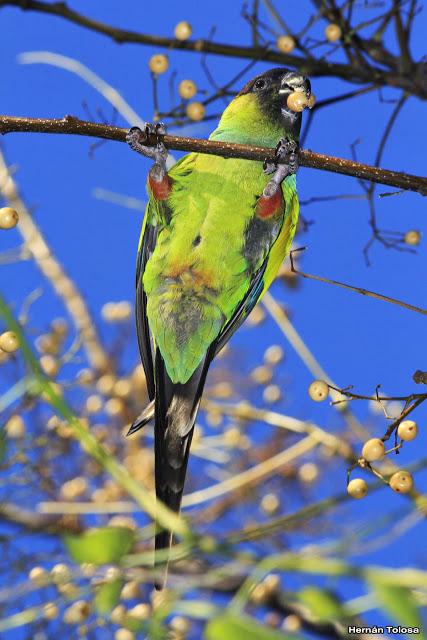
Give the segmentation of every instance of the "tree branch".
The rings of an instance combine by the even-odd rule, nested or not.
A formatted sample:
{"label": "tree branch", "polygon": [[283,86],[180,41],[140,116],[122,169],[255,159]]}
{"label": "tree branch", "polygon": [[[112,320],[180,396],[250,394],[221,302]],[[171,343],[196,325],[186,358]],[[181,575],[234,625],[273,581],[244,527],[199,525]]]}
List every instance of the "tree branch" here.
{"label": "tree branch", "polygon": [[21,197],[17,186],[11,175],[4,157],[0,150],[0,196],[4,197],[11,206],[18,211],[20,219],[18,230],[37,266],[53,287],[56,293],[62,300],[75,325],[91,366],[99,373],[113,373],[114,368],[111,360],[103,345],[87,305],[77,286],[64,270],[62,266],[52,251],[46,239],[36,223]]}
{"label": "tree branch", "polygon": [[[38,0],[0,0],[0,7],[13,6],[25,11],[34,11],[56,16],[100,34],[107,36],[117,43],[131,43],[165,48],[208,53],[231,57],[244,58],[276,63],[297,68],[303,73],[315,77],[329,76],[341,78],[350,82],[374,83],[380,86],[390,86],[400,88],[423,99],[427,99],[427,88],[423,83],[417,82],[417,73],[410,75],[392,71],[386,71],[380,67],[367,64],[357,66],[308,57],[286,54],[263,47],[247,47],[213,42],[201,39],[180,41],[175,39],[118,28],[92,19],[69,8],[65,2],[44,3]],[[382,62],[382,50],[377,51],[378,62]]]}
{"label": "tree branch", "polygon": [[[308,168],[319,169],[350,176],[427,195],[427,178],[379,168],[354,161],[321,154],[309,150],[301,149],[299,155],[300,165]],[[13,132],[32,132],[56,134],[67,134],[87,136],[125,142],[128,129],[80,120],[73,116],[68,115],[61,119],[44,119],[8,116],[0,116],[0,134],[5,134]],[[262,161],[266,159],[273,161],[275,156],[275,149],[218,141],[168,135],[160,136],[167,148],[174,150],[205,153],[230,158],[238,158]],[[155,136],[151,136],[145,142],[152,147],[156,142]]]}
{"label": "tree branch", "polygon": [[77,520],[75,516],[71,518],[62,516],[41,514],[34,511],[28,510],[12,503],[4,502],[0,504],[0,520],[4,520],[16,524],[34,532],[45,531],[49,533],[55,534],[67,532],[76,533],[80,533],[84,530],[82,524]]}

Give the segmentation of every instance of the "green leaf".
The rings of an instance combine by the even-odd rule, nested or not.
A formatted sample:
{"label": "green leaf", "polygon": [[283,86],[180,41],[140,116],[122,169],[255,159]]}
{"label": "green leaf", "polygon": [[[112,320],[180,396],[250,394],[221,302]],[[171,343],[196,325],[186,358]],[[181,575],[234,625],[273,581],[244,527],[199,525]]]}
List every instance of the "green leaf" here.
{"label": "green leaf", "polygon": [[236,640],[236,638],[244,638],[244,640],[296,640],[297,637],[281,633],[263,625],[255,620],[255,619],[245,615],[238,617],[228,615],[224,615],[213,618],[209,621],[205,630],[205,636],[206,640]]}
{"label": "green leaf", "polygon": [[122,557],[131,550],[135,539],[135,533],[128,528],[124,527],[105,527],[90,529],[81,534],[67,534],[63,536],[64,543],[72,559],[79,564],[84,563],[91,563],[97,565],[113,563],[119,562]]}
{"label": "green leaf", "polygon": [[105,615],[115,607],[119,600],[122,587],[123,587],[123,580],[119,579],[110,582],[106,582],[98,586],[96,589],[94,601],[95,608],[99,614]]}
{"label": "green leaf", "polygon": [[[403,626],[422,628],[422,622],[416,601],[410,589],[404,586],[387,584],[373,579],[370,583],[373,589],[376,599],[383,610],[387,612],[395,622]],[[421,633],[417,636],[420,640],[426,636]]]}
{"label": "green leaf", "polygon": [[310,610],[312,614],[322,621],[329,620],[335,620],[344,618],[346,614],[341,604],[334,594],[326,590],[314,587],[307,587],[298,592],[298,597]]}
{"label": "green leaf", "polygon": [[135,633],[147,629],[147,625],[148,625],[147,621],[142,621],[129,615],[128,614],[120,625],[124,627]]}
{"label": "green leaf", "polygon": [[3,428],[1,429],[0,430],[0,465],[4,461],[6,454],[7,448],[7,444],[6,433],[4,428]]}

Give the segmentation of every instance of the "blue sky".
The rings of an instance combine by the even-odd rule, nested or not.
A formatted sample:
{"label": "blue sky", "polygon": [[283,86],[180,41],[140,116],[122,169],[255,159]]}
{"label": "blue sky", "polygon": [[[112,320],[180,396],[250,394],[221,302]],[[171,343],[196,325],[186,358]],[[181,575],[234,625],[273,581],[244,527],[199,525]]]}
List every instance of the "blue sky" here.
{"label": "blue sky", "polygon": [[[15,134],[5,137],[4,148],[10,162],[18,166],[19,182],[27,202],[35,208],[36,218],[67,270],[80,284],[96,315],[106,299],[132,298],[135,248],[141,220],[140,213],[93,198],[95,187],[144,199],[147,162],[131,154],[124,144],[108,143],[88,158],[89,140],[69,137]],[[3,79],[0,96],[2,113],[59,117],[67,113],[86,117],[81,102],[86,101],[94,114],[100,106],[108,118],[112,110],[95,91],[74,74],[44,65],[18,65],[17,56],[24,51],[49,51],[76,58],[116,88],[144,119],[152,114],[151,87],[146,61],[158,49],[131,45],[118,46],[107,39],[48,16],[7,9],[1,11],[5,27],[1,47]],[[424,323],[423,317],[396,307],[318,283],[304,281],[301,291],[289,297],[296,325],[332,378],[367,392],[379,381],[388,392],[411,390],[410,376],[415,368],[423,367],[420,357]],[[358,199],[314,204],[301,209],[306,218],[315,221],[308,234],[299,235],[295,244],[308,246],[303,260],[304,270],[381,292],[422,306],[420,286],[427,274],[422,243],[416,255],[388,251],[375,244],[371,253],[372,267],[365,266],[362,250],[369,237],[367,204]],[[221,16],[221,4],[207,2],[202,13],[196,3],[168,3],[160,21],[151,4],[142,13],[130,2],[118,5],[102,2],[74,2],[73,7],[112,24],[143,30],[146,25],[162,35],[171,34],[178,19],[190,19],[195,36],[207,37],[212,24],[217,24],[217,40],[247,43],[249,30],[240,18],[240,3],[227,3],[226,17]],[[359,138],[358,153],[360,160],[372,162],[384,123],[394,105],[379,101],[377,95],[371,94],[321,110],[305,144],[312,150],[349,157],[351,144]],[[423,103],[414,98],[406,104],[384,154],[383,166],[422,174],[425,120],[422,116]],[[423,197],[411,193],[377,200],[380,225],[403,231],[412,228],[423,230]],[[300,198],[306,200],[313,196],[362,193],[354,179],[302,168],[298,177]],[[29,293],[37,277],[31,265],[23,264],[3,268],[18,300]],[[201,87],[208,87],[200,69],[200,60],[191,53],[175,52],[171,55],[171,70],[178,70],[178,78],[193,77]],[[208,63],[218,82],[222,82],[242,67],[242,61],[211,56]],[[340,80],[314,78],[313,87],[319,100],[353,88]],[[302,3],[289,3],[289,20],[301,20]],[[215,123],[193,126],[193,136],[207,135]],[[160,93],[167,107],[167,79],[160,78]],[[2,241],[6,247],[17,240],[10,233]],[[387,100],[396,97],[394,90],[384,91]],[[415,52],[422,43],[415,41]],[[376,192],[388,191],[380,186]]]}
{"label": "blue sky", "polygon": [[[98,321],[104,302],[133,298],[135,257],[142,213],[94,198],[94,188],[106,189],[144,200],[145,178],[149,163],[121,144],[110,142],[99,148],[91,159],[88,152],[91,141],[84,138],[11,133],[1,141],[9,163],[17,167],[17,178],[27,204],[34,209],[35,218],[67,271],[78,283]],[[112,109],[90,86],[71,73],[45,65],[18,64],[18,55],[30,51],[48,51],[75,58],[116,88],[143,119],[151,119],[152,103],[148,58],[160,49],[131,45],[118,45],[102,36],[48,16],[2,8],[0,113],[38,117],[61,117],[67,113],[86,118],[81,102],[86,101],[94,114],[99,106],[109,118]],[[328,374],[342,387],[352,384],[357,392],[370,394],[379,382],[386,393],[403,395],[420,390],[411,380],[414,370],[426,368],[425,317],[404,309],[317,282],[303,281],[295,293],[274,284],[272,292],[292,310],[292,321]],[[302,208],[303,215],[314,222],[308,233],[297,235],[295,246],[307,246],[301,265],[303,270],[382,293],[424,307],[427,281],[426,234],[415,255],[388,250],[376,243],[371,252],[371,267],[365,264],[362,251],[370,236],[367,203],[357,198],[313,204]],[[215,37],[219,42],[249,43],[249,29],[240,16],[241,2],[216,1],[145,3],[96,1],[72,1],[72,7],[98,19],[121,27],[172,36],[174,25],[184,18],[192,23],[194,37],[207,38],[213,24],[217,27]],[[350,158],[350,145],[358,139],[358,159],[371,163],[384,126],[394,105],[372,93],[318,112],[305,145],[314,151]],[[426,105],[412,97],[403,109],[384,153],[382,166],[422,175],[425,170]],[[281,408],[286,412],[336,430],[340,423],[333,410],[312,403],[305,392],[312,378],[290,347],[285,344],[289,376]],[[406,193],[376,200],[380,226],[401,231],[416,229],[426,232],[425,201],[419,194]],[[337,194],[360,195],[361,189],[355,179],[302,168],[298,175],[300,200]],[[18,307],[40,283],[39,273],[30,262],[1,266],[1,288]],[[402,537],[398,545],[373,556],[375,561],[393,565],[416,563],[425,568],[426,558],[421,549],[423,524]],[[170,52],[171,70],[178,70],[177,79],[193,78],[201,88],[208,88],[197,54]],[[347,509],[346,516],[358,522],[385,505],[400,508],[401,500],[384,492]],[[44,284],[44,297],[32,309],[33,325],[41,330],[58,311],[58,300]],[[218,83],[224,83],[245,64],[242,60],[210,56],[207,62]],[[354,87],[339,80],[313,78],[312,86],[319,100],[350,90]],[[233,339],[249,369],[254,357],[252,332],[244,328]],[[286,3],[286,20],[291,24],[302,24],[311,4],[294,0]],[[257,342],[259,346],[283,340],[273,321],[258,329]],[[412,49],[417,60],[424,52],[425,14],[419,16]],[[185,129],[196,137],[206,137],[216,124],[210,122]],[[0,252],[16,245],[19,237],[15,232],[0,235]],[[419,445],[402,453],[405,463],[413,461],[427,440],[424,432]],[[169,106],[167,79],[160,78],[160,103]],[[329,482],[331,490],[345,479],[341,468]],[[354,409],[361,416],[373,421],[365,404]],[[426,488],[426,473],[416,477],[418,488]],[[397,92],[390,89],[383,91],[387,100],[397,98]],[[416,412],[420,424],[426,421],[426,409]],[[377,422],[377,436],[382,434],[385,422]],[[137,361],[136,341],[130,359]],[[258,63],[257,72],[269,67],[264,63]],[[377,194],[390,189],[378,186]]]}

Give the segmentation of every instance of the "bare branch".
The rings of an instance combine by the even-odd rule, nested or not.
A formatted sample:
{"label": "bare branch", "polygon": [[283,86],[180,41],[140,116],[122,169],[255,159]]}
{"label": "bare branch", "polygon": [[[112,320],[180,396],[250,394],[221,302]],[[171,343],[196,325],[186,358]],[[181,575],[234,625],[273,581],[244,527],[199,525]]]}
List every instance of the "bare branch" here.
{"label": "bare branch", "polygon": [[[309,150],[302,149],[299,153],[300,166],[324,170],[420,193],[427,195],[427,178],[379,168],[350,160],[317,153]],[[81,135],[125,142],[128,129],[80,120],[73,116],[68,115],[61,119],[43,119],[8,116],[0,116],[0,134],[15,132],[30,132]],[[205,153],[220,156],[262,161],[266,160],[275,161],[275,150],[270,148],[178,136],[166,135],[160,137],[166,146],[173,150]],[[148,136],[144,143],[153,146],[157,141],[155,136]]]}
{"label": "bare branch", "polygon": [[99,372],[112,371],[112,363],[101,341],[96,328],[85,301],[74,281],[68,276],[52,251],[41,231],[37,226],[19,193],[18,188],[11,175],[2,153],[0,151],[0,194],[19,212],[20,220],[18,230],[25,242],[26,248],[30,253],[38,267],[53,287],[58,296],[63,300],[64,305],[73,320],[87,354],[88,359],[93,368]]}
{"label": "bare branch", "polygon": [[294,265],[293,254],[297,252],[305,249],[305,247],[293,250],[290,254],[291,268],[292,272],[304,278],[326,283],[336,286],[370,297],[397,305],[409,310],[419,313],[423,315],[427,315],[427,310],[419,307],[391,297],[359,287],[354,286],[331,279],[312,274],[310,274],[297,270]]}
{"label": "bare branch", "polygon": [[[302,72],[313,77],[338,77],[351,82],[375,83],[379,86],[388,86],[400,88],[423,99],[427,99],[427,87],[417,80],[416,70],[422,66],[422,62],[415,65],[414,73],[409,75],[394,69],[387,71],[380,67],[371,65],[365,60],[360,65],[345,64],[311,57],[286,54],[263,47],[249,47],[213,42],[204,39],[182,41],[171,38],[121,29],[87,17],[69,8],[65,2],[48,3],[37,0],[0,0],[0,7],[13,6],[25,11],[34,11],[56,16],[110,38],[119,44],[130,43],[173,49],[208,53],[231,57],[256,59],[298,68]],[[394,66],[396,59],[383,48],[381,43],[371,40],[358,39],[359,46],[368,50],[370,55],[379,63],[383,63],[390,67]]]}
{"label": "bare branch", "polygon": [[76,518],[64,517],[56,515],[51,515],[41,514],[21,507],[12,503],[3,502],[0,506],[0,520],[5,520],[23,527],[34,532],[41,531],[45,531],[52,534],[68,532],[79,533],[84,529]]}

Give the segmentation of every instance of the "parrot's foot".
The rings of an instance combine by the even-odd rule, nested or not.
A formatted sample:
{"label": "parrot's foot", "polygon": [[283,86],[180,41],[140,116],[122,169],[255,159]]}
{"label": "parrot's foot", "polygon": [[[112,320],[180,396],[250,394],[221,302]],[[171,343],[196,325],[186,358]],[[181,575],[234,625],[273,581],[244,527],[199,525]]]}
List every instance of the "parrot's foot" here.
{"label": "parrot's foot", "polygon": [[[158,167],[155,173],[157,174],[163,169],[164,173],[166,173],[166,161],[168,154],[167,150],[162,141],[160,141],[159,136],[166,134],[166,128],[164,124],[160,122],[153,125],[147,122],[144,133],[139,127],[132,127],[127,134],[126,139],[127,142],[132,149],[145,156],[154,160],[154,167]],[[144,145],[148,137],[153,135],[156,137],[157,143],[155,146]]]}
{"label": "parrot's foot", "polygon": [[[145,156],[154,160],[154,163],[151,168],[149,174],[149,181],[154,197],[159,200],[164,200],[169,196],[171,189],[171,183],[167,174],[166,163],[168,152],[164,144],[160,141],[159,136],[166,134],[166,128],[164,124],[160,122],[154,125],[147,122],[144,133],[139,127],[132,127],[127,134],[126,139],[129,145],[132,149]],[[154,135],[158,143],[154,146],[144,144],[148,137]]]}
{"label": "parrot's foot", "polygon": [[283,180],[288,176],[296,173],[298,169],[298,144],[292,140],[281,139],[278,144],[275,151],[275,158],[273,162],[264,161],[264,172],[269,175],[273,174],[263,191],[263,196],[267,198],[275,196],[278,191]]}

